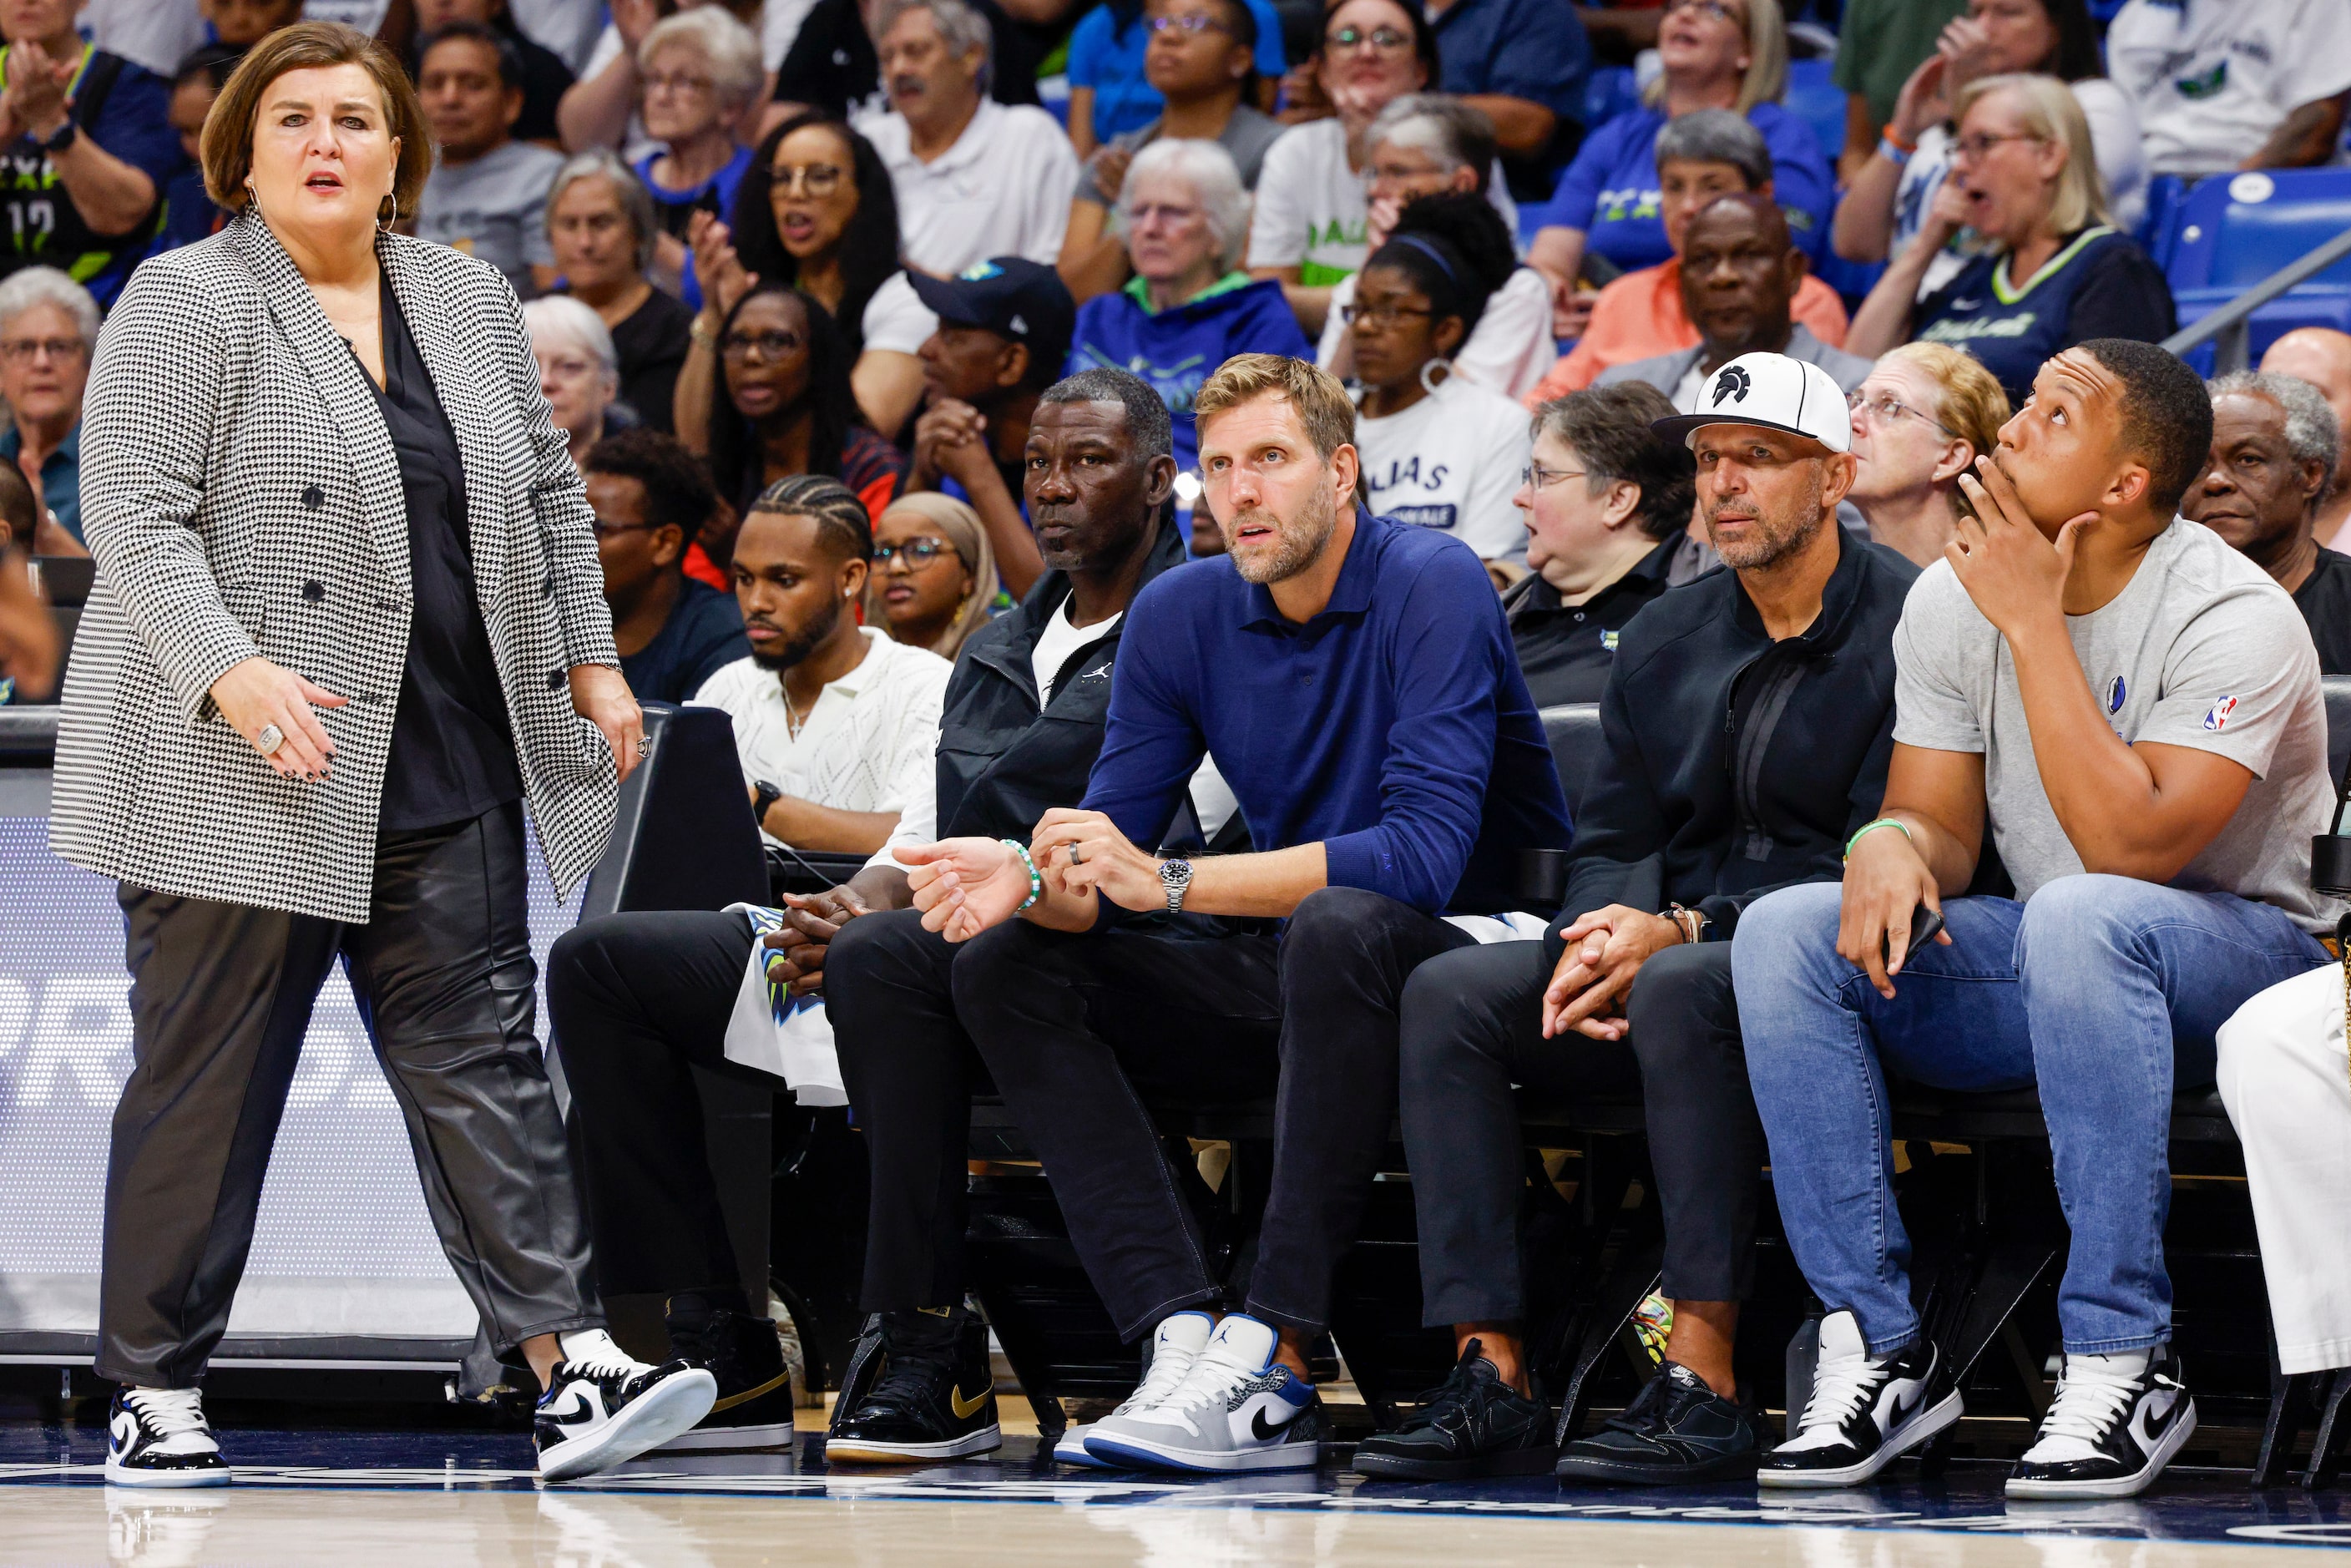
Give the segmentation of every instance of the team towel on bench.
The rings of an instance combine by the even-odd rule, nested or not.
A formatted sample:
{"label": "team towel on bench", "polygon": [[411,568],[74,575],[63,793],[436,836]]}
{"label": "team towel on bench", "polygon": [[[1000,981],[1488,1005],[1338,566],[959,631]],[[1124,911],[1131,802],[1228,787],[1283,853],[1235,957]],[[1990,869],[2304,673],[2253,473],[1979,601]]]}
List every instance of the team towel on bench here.
{"label": "team towel on bench", "polygon": [[738,903],[723,911],[745,915],[755,937],[723,1043],[726,1060],[782,1078],[802,1106],[835,1106],[847,1104],[833,1033],[822,997],[793,997],[783,986],[769,979],[763,966],[769,951],[759,939],[784,926],[780,910]]}

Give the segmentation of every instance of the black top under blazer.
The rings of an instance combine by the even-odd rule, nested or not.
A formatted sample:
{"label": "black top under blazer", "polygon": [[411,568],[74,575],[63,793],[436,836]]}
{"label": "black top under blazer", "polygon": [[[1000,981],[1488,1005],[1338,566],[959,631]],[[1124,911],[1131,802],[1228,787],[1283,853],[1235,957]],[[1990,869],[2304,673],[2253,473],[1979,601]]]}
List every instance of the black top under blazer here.
{"label": "black top under blazer", "polygon": [[[85,533],[99,565],[65,682],[50,842],[65,860],[144,888],[361,924],[370,917],[380,802],[413,617],[410,548],[399,465],[371,384],[265,224],[242,215],[212,238],[147,260],[131,278],[100,334],[85,402],[81,488]],[[567,671],[579,664],[618,666],[585,493],[545,401],[515,294],[495,268],[442,246],[385,234],[376,251],[446,411],[462,459],[474,579],[534,821],[557,888],[569,893],[601,856],[615,820],[616,768],[600,732],[571,708]],[[209,688],[228,668],[257,653],[350,701],[319,715],[338,750],[331,778],[317,785],[280,779],[209,701]]]}

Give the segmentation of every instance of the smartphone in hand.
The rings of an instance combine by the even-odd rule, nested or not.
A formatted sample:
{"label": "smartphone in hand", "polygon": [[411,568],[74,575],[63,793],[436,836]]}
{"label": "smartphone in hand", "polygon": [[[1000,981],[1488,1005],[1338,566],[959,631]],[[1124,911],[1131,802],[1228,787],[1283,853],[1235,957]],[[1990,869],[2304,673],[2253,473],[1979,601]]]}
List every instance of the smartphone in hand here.
{"label": "smartphone in hand", "polygon": [[[1914,912],[1908,942],[1902,958],[1902,967],[1907,970],[1920,950],[1935,939],[1944,927],[1944,918],[1940,912],[1921,903]],[[1887,957],[1891,960],[1890,932],[1887,938]]]}

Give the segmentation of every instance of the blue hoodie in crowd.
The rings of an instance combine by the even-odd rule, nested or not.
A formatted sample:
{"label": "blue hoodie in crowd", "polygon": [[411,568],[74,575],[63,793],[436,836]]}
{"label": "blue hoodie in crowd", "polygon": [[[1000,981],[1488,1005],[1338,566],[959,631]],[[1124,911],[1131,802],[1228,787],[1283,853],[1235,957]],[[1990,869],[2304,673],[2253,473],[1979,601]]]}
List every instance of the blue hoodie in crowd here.
{"label": "blue hoodie in crowd", "polygon": [[1132,280],[1123,290],[1088,300],[1079,310],[1065,375],[1098,366],[1128,371],[1144,380],[1164,399],[1173,417],[1175,455],[1180,472],[1197,463],[1197,437],[1193,408],[1197,389],[1228,357],[1246,352],[1274,353],[1311,361],[1315,357],[1276,279],[1255,280],[1237,269],[1186,304],[1154,313],[1143,278]]}

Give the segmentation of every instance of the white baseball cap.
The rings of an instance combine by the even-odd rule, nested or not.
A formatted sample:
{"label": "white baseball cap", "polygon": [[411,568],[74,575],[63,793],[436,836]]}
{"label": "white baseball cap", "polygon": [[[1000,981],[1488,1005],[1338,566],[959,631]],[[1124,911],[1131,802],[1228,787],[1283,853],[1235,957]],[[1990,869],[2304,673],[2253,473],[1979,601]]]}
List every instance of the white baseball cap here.
{"label": "white baseball cap", "polygon": [[1784,431],[1813,439],[1834,453],[1845,453],[1850,449],[1851,418],[1845,394],[1827,372],[1816,365],[1777,353],[1759,351],[1739,356],[1701,382],[1688,408],[1673,417],[1655,422],[1652,429],[1666,438],[1685,441],[1696,431],[1708,425],[1735,423]]}

